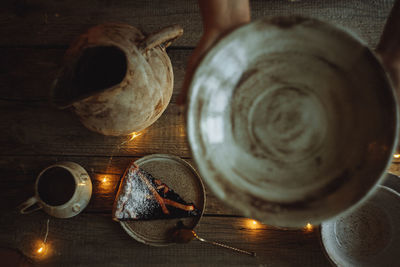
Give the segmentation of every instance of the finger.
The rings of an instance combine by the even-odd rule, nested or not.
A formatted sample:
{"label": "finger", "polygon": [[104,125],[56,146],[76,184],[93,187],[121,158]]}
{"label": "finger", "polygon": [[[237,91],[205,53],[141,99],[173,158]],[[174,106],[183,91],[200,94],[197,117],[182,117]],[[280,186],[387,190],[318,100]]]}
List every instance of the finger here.
{"label": "finger", "polygon": [[220,37],[224,34],[217,31],[209,31],[211,32],[204,33],[202,37],[189,59],[187,66],[183,83],[180,94],[177,100],[177,105],[185,105],[187,101],[187,97],[192,79],[199,64],[206,54]]}

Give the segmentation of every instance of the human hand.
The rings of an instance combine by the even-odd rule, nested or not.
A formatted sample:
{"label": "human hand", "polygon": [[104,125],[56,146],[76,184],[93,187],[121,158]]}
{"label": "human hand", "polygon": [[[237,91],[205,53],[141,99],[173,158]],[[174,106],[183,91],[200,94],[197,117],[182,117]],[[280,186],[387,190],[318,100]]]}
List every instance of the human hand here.
{"label": "human hand", "polygon": [[400,0],[397,0],[394,5],[388,19],[386,24],[380,41],[377,47],[376,52],[380,58],[383,65],[386,70],[389,74],[395,87],[400,97]]}
{"label": "human hand", "polygon": [[192,54],[188,62],[181,92],[177,101],[178,105],[183,105],[186,103],[187,93],[195,71],[201,60],[209,49],[221,38],[228,33],[238,27],[249,22],[250,22],[250,13],[249,0],[199,0],[199,6],[203,21],[203,34]]}

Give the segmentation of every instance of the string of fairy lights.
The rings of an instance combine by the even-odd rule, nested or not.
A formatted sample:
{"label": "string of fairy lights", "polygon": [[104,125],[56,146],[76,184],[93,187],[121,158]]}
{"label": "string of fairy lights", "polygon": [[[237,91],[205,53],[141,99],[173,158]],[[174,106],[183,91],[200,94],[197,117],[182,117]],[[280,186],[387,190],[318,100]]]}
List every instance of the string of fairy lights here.
{"label": "string of fairy lights", "polygon": [[[38,241],[38,245],[35,249],[35,253],[40,257],[45,258],[45,256],[50,253],[48,253],[50,249],[48,242],[47,244],[47,239],[49,231],[49,219],[47,219],[46,228],[46,232],[43,241]],[[244,222],[248,229],[253,230],[265,229],[266,227],[267,226],[258,221],[253,219],[246,219],[245,222]],[[314,228],[313,224],[307,223],[303,228],[302,230],[307,233],[309,233],[313,232]]]}
{"label": "string of fairy lights", "polygon": [[40,240],[38,246],[35,250],[35,252],[39,255],[44,255],[46,254],[48,250],[47,239],[49,232],[49,225],[50,219],[47,219],[46,225],[46,229],[43,241],[41,243]]}
{"label": "string of fairy lights", "polygon": [[[50,220],[48,219],[47,218],[46,227],[46,231],[44,236],[43,241],[39,241],[37,246],[34,251],[37,255],[44,256],[49,253],[49,245],[47,241],[48,236],[49,232],[49,224]],[[248,228],[253,230],[258,229],[259,229],[261,225],[264,229],[267,226],[253,219],[247,219],[246,224]],[[143,134],[140,132],[135,132],[131,134],[130,134],[128,140],[123,142],[121,145],[134,140],[134,139]],[[311,223],[307,223],[303,228],[304,233],[305,232],[313,232],[314,228],[314,227]],[[104,175],[100,180],[101,184],[105,185],[105,184],[109,183],[109,179],[107,175]],[[394,154],[393,157],[395,159],[400,159],[400,154]]]}

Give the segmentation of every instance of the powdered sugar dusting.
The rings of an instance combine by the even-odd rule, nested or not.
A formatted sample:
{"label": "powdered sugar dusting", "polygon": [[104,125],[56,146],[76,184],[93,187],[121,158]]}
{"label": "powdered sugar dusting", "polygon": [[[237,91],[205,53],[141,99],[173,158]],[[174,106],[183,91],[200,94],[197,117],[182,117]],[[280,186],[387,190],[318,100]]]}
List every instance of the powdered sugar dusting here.
{"label": "powdered sugar dusting", "polygon": [[122,188],[119,196],[117,200],[117,205],[115,215],[116,218],[120,220],[124,220],[141,218],[149,216],[151,212],[159,206],[158,202],[154,198],[148,187],[146,185],[138,176],[138,172],[140,171],[138,167],[132,166],[127,173],[123,182]]}

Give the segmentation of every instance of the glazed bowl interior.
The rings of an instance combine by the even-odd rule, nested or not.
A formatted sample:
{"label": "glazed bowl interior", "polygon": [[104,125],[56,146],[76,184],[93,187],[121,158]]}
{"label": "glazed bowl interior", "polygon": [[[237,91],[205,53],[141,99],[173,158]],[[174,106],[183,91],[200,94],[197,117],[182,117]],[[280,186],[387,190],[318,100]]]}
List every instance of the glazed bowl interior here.
{"label": "glazed bowl interior", "polygon": [[308,222],[317,223],[336,215],[354,205],[367,195],[379,180],[389,163],[396,144],[398,127],[396,99],[389,81],[376,57],[366,46],[349,33],[321,21],[296,17],[263,19],[244,26],[225,37],[215,45],[201,62],[191,83],[187,122],[189,142],[200,172],[206,182],[221,199],[235,207],[245,215],[272,225],[294,227],[302,226]]}
{"label": "glazed bowl interior", "polygon": [[394,266],[398,265],[398,251],[400,251],[400,215],[398,211],[400,207],[400,195],[397,191],[385,186],[378,186],[378,188],[369,199],[355,209],[345,213],[332,220],[324,222],[321,226],[321,239],[324,251],[332,262],[338,266]]}

